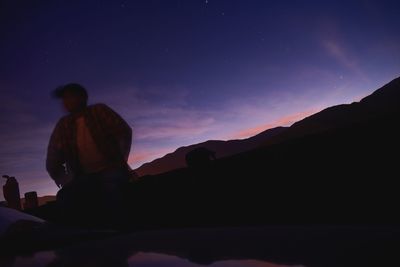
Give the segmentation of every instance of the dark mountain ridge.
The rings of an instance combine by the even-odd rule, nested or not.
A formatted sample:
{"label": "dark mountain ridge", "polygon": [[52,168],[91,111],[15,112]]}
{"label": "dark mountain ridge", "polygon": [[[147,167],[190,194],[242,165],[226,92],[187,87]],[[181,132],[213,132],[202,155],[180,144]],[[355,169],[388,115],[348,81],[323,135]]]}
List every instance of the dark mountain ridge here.
{"label": "dark mountain ridge", "polygon": [[370,95],[364,98],[359,102],[354,102],[350,104],[345,104],[329,107],[323,110],[295,123],[286,131],[267,140],[263,145],[268,145],[281,142],[291,138],[296,138],[310,134],[319,133],[342,127],[350,126],[353,124],[362,123],[380,117],[390,114],[399,110],[400,88],[400,78],[397,78],[374,92]]}
{"label": "dark mountain ridge", "polygon": [[269,129],[249,138],[225,141],[217,140],[212,140],[188,146],[181,147],[171,153],[169,153],[162,157],[145,164],[134,170],[139,176],[158,174],[180,168],[186,167],[185,156],[188,152],[200,147],[204,147],[208,149],[216,152],[216,157],[221,158],[253,149],[265,142],[272,137],[283,132],[287,127],[277,127],[275,128]]}
{"label": "dark mountain ridge", "polygon": [[185,156],[189,151],[199,147],[204,147],[216,152],[217,159],[229,156],[254,149],[260,146],[266,146],[279,143],[294,138],[298,138],[310,134],[320,133],[329,130],[348,126],[352,124],[370,120],[388,113],[396,111],[398,109],[400,94],[398,89],[400,85],[400,78],[397,78],[392,81],[363,99],[359,102],[354,102],[350,104],[343,104],[327,108],[295,123],[290,127],[278,127],[266,130],[256,135],[246,139],[225,141],[211,140],[197,144],[178,148],[177,150],[162,157],[154,160],[139,167],[134,171],[140,176],[158,174],[180,168],[186,167]]}

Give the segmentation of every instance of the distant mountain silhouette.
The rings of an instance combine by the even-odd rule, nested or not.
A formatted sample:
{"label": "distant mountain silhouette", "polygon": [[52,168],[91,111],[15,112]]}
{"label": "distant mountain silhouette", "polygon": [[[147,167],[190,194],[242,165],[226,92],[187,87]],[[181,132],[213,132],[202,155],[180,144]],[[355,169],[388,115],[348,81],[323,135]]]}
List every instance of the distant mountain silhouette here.
{"label": "distant mountain silhouette", "polygon": [[286,127],[278,127],[269,129],[249,138],[225,141],[216,140],[212,140],[188,146],[181,147],[169,154],[145,164],[134,170],[139,176],[150,175],[154,175],[180,168],[188,167],[186,165],[185,157],[187,153],[197,148],[203,147],[216,152],[216,158],[221,158],[253,149],[259,146],[275,135],[282,133],[286,130]]}
{"label": "distant mountain silhouette", "polygon": [[278,127],[266,130],[252,137],[245,139],[224,141],[212,140],[188,146],[180,147],[175,151],[145,164],[134,170],[139,176],[150,175],[154,175],[180,168],[186,167],[185,156],[190,151],[199,147],[204,147],[216,152],[216,157],[219,158],[225,157],[251,150],[260,146],[266,146],[279,143],[293,138],[297,138],[311,134],[315,134],[343,127],[347,127],[353,124],[361,123],[383,115],[388,112],[392,112],[398,109],[400,94],[398,88],[400,85],[400,78],[397,78],[368,96],[364,98],[359,102],[354,102],[350,104],[344,104],[330,107],[323,110],[295,123],[290,127]]}
{"label": "distant mountain silhouette", "polygon": [[295,123],[285,131],[268,139],[264,144],[265,145],[275,144],[292,138],[297,138],[311,134],[315,134],[325,132],[334,129],[352,126],[352,125],[365,122],[378,117],[385,116],[386,113],[392,113],[399,110],[400,89],[400,77],[395,79],[370,95],[364,98],[359,102],[354,102],[350,104],[344,104],[330,107],[303,119]]}

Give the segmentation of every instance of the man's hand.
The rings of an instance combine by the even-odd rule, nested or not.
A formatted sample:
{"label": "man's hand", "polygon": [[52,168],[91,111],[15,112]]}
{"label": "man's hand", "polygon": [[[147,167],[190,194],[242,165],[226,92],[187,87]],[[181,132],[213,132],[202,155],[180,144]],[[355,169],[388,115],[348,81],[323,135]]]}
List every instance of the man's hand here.
{"label": "man's hand", "polygon": [[59,177],[55,180],[56,185],[60,188],[64,186],[69,183],[72,179],[72,176],[67,174],[65,174]]}

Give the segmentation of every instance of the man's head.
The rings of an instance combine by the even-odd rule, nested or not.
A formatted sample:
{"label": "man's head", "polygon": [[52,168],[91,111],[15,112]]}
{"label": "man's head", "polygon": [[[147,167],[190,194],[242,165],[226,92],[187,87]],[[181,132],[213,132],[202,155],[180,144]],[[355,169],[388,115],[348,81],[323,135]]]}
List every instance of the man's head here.
{"label": "man's head", "polygon": [[64,106],[67,111],[71,113],[76,112],[81,110],[87,106],[88,98],[88,94],[86,90],[82,85],[75,83],[70,83],[65,85],[57,87],[53,92],[52,94],[55,98],[59,98],[62,99],[63,103]]}

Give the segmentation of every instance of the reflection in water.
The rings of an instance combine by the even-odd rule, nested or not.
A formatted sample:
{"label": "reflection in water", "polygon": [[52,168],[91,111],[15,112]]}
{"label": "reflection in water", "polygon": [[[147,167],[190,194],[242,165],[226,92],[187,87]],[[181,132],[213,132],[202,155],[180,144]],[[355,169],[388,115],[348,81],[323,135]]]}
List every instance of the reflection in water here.
{"label": "reflection in water", "polygon": [[47,266],[57,257],[54,251],[41,251],[43,252],[38,252],[31,255],[20,256],[12,259],[9,261],[4,262],[0,261],[2,267],[14,266],[19,267],[36,267]]}
{"label": "reflection in water", "polygon": [[156,266],[161,267],[178,266],[198,267],[202,266],[223,267],[278,267],[289,266],[326,267],[382,266],[386,265],[399,266],[398,252],[400,236],[400,230],[391,228],[347,227],[316,227],[292,226],[288,227],[268,226],[264,227],[168,230],[162,231],[146,231],[120,235],[101,240],[85,241],[51,251],[32,253],[32,255],[2,258],[0,253],[0,267],[81,267],[96,267],[100,266],[125,267]]}
{"label": "reflection in water", "polygon": [[[123,258],[114,258],[115,262],[105,261],[104,263],[102,255],[98,255],[98,257],[88,258],[87,257],[79,258],[79,262],[71,261],[58,261],[55,251],[44,251],[35,253],[33,255],[21,256],[15,258],[13,262],[9,262],[7,266],[19,267],[66,266],[113,266],[146,267],[150,266],[165,267],[175,266],[176,267],[199,267],[203,266],[218,267],[286,267],[290,265],[282,265],[270,263],[258,260],[227,260],[219,261],[206,265],[194,263],[186,259],[175,256],[157,253],[139,252],[131,256],[127,259]],[[301,265],[291,265],[291,267],[301,267]]]}
{"label": "reflection in water", "polygon": [[[215,262],[208,265],[198,264],[188,261],[190,260],[180,258],[176,256],[169,255],[156,253],[146,253],[140,252],[133,255],[128,259],[129,266],[132,267],[157,266],[158,267],[168,267],[172,266],[179,267],[200,267],[204,266],[217,267],[285,267],[289,265],[280,265],[257,260],[227,260]],[[292,265],[291,267],[301,267],[301,265],[296,266]]]}

